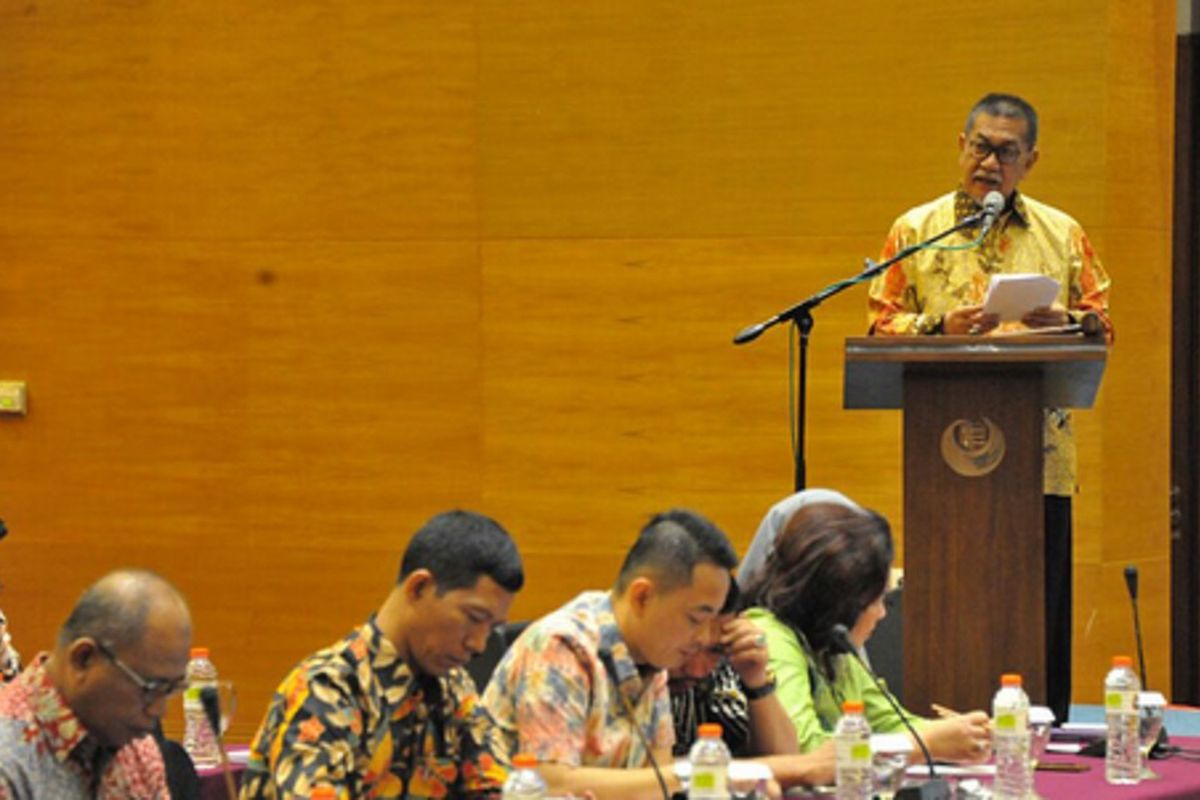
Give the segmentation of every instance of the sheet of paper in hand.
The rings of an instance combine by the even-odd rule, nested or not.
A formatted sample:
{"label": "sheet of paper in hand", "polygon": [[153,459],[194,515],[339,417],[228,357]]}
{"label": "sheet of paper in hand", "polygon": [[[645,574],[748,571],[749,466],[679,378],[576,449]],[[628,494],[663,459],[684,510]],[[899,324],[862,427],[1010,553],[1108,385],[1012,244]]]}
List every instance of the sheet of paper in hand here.
{"label": "sheet of paper in hand", "polygon": [[992,275],[983,308],[985,314],[998,314],[1001,321],[1019,320],[1027,313],[1039,307],[1052,305],[1059,292],[1059,282],[1045,275],[1020,273]]}

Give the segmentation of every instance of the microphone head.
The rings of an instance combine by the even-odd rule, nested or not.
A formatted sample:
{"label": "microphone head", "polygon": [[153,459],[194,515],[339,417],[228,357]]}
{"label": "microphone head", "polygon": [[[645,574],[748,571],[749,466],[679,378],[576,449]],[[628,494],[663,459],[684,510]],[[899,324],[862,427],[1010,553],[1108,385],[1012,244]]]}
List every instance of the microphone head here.
{"label": "microphone head", "polygon": [[855,653],[856,649],[850,637],[849,630],[845,625],[838,623],[833,625],[830,629],[831,638],[837,652],[846,653]]}
{"label": "microphone head", "polygon": [[993,218],[999,215],[1004,209],[1006,202],[1002,193],[996,190],[992,190],[986,194],[983,200],[982,206],[984,214]]}
{"label": "microphone head", "polygon": [[1132,599],[1136,600],[1138,595],[1138,568],[1134,565],[1127,565],[1124,570],[1124,574],[1125,580],[1129,594]]}
{"label": "microphone head", "polygon": [[0,539],[2,539],[7,535],[8,531],[7,527],[2,519],[0,519]]}

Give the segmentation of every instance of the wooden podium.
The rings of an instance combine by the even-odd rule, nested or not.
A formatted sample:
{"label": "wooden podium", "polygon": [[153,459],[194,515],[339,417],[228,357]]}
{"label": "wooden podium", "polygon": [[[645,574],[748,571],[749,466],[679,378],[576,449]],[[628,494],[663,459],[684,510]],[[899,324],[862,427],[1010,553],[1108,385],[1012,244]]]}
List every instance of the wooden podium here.
{"label": "wooden podium", "polygon": [[1045,335],[1012,337],[864,337],[845,340],[845,408],[904,408],[904,701],[909,709],[926,716],[933,701],[958,709],[988,709],[1002,672],[1019,672],[1034,705],[1045,703],[1043,536],[1043,407],[1087,408],[1093,405],[1108,354],[1103,338]]}

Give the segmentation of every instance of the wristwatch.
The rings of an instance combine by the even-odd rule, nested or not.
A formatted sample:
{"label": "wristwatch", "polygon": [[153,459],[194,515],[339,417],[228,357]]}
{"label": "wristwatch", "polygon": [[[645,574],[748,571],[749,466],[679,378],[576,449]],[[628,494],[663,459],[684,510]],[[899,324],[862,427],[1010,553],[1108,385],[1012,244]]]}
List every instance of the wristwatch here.
{"label": "wristwatch", "polygon": [[766,682],[760,686],[751,688],[742,683],[742,688],[746,698],[750,701],[756,701],[769,696],[775,692],[777,684],[773,671],[768,670]]}

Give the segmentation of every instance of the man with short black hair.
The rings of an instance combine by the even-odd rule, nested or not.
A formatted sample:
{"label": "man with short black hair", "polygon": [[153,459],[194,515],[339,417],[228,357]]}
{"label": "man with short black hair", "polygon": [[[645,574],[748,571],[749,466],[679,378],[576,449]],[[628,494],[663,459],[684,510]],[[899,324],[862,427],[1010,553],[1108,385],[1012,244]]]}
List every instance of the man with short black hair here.
{"label": "man with short black hair", "polygon": [[667,686],[667,672],[709,643],[713,620],[726,599],[736,556],[725,534],[708,520],[692,511],[675,510],[656,515],[647,523],[627,555],[612,590],[585,592],[558,610],[530,625],[500,662],[484,695],[484,704],[498,731],[505,758],[524,751],[535,755],[552,794],[593,790],[598,800],[661,798],[661,789],[651,764],[656,762],[669,789],[676,792],[681,785],[669,767],[674,736]]}
{"label": "man with short black hair", "polygon": [[[872,282],[869,293],[870,333],[885,335],[984,335],[999,329],[1048,329],[1094,317],[1111,343],[1114,329],[1108,315],[1109,278],[1081,226],[1070,215],[1018,192],[1018,186],[1039,160],[1037,111],[1026,101],[1014,95],[993,93],[982,97],[972,108],[958,137],[960,184],[956,190],[899,216],[887,236],[881,258],[887,260],[905,248],[945,231],[979,211],[986,195],[997,191],[1004,199],[1004,208],[978,246],[972,247],[978,229],[960,232],[891,266]],[[1048,702],[1060,722],[1066,720],[1070,702],[1072,565],[1071,544],[1071,497],[1076,490],[1076,455],[1069,411],[1047,408],[1044,421],[1045,573],[1047,680]],[[1052,304],[1030,310],[1021,321],[1001,324],[997,315],[982,311],[991,276],[1008,273],[1039,273],[1057,280],[1060,294]]]}
{"label": "man with short black hair", "polygon": [[253,741],[241,798],[306,798],[315,785],[334,787],[340,797],[498,798],[506,771],[486,742],[485,717],[477,707],[476,687],[462,666],[483,650],[492,627],[505,621],[511,601],[524,582],[521,560],[510,535],[494,521],[477,513],[454,511],[435,516],[414,535],[403,556],[398,581],[373,617],[341,641],[301,661],[280,686]]}
{"label": "man with short black hair", "polygon": [[165,712],[168,699],[183,688],[191,640],[190,612],[181,594],[162,577],[143,570],[119,570],[100,579],[84,592],[61,629],[54,652],[39,654],[17,678],[0,689],[0,798],[150,798],[168,800],[168,790],[162,756],[152,736]]}

